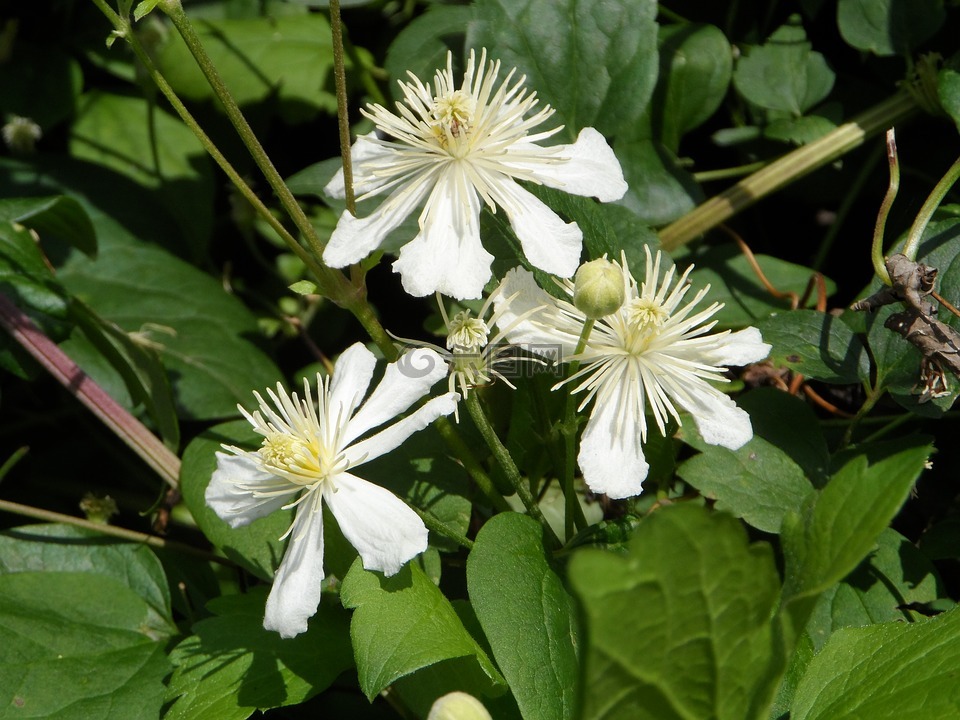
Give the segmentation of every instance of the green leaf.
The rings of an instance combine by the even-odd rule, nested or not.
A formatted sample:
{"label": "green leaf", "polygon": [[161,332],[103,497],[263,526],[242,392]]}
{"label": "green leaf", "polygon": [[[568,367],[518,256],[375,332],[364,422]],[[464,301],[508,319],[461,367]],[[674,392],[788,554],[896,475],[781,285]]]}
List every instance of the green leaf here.
{"label": "green leaf", "polygon": [[[752,324],[773,314],[790,308],[788,298],[776,298],[765,288],[745,256],[735,246],[727,245],[710,249],[694,258],[696,269],[690,274],[690,280],[696,289],[710,283],[711,288],[704,298],[703,303],[721,302],[725,305],[714,317],[721,328],[737,328]],[[756,256],[757,263],[772,286],[780,293],[794,293],[799,297],[803,295],[813,274],[810,269],[772,257],[760,254]],[[828,296],[835,291],[836,285],[828,279],[826,283]]]}
{"label": "green leaf", "polygon": [[212,230],[214,185],[213,174],[206,152],[194,134],[178,119],[142,99],[94,91],[83,96],[77,118],[71,127],[70,154],[79,159],[91,161],[120,173],[151,191],[177,222],[180,232],[192,248],[205,248]]}
{"label": "green leaf", "polygon": [[508,682],[522,714],[544,720],[573,718],[575,714],[575,693],[579,670],[578,656],[579,638],[574,604],[560,579],[548,564],[542,541],[542,527],[534,520],[516,513],[502,513],[489,520],[479,532],[467,561],[467,578],[469,597],[499,666]]}
{"label": "green leaf", "polygon": [[[321,112],[336,113],[336,99],[333,93],[333,59],[332,38],[329,23],[323,15],[303,12],[292,15],[236,19],[201,19],[194,23],[195,30],[225,84],[239,105],[258,103],[275,96],[280,115],[287,123],[307,122]],[[213,91],[178,34],[173,33],[157,59],[160,69],[178,95],[196,101],[213,101]],[[348,69],[352,60],[345,58]]]}
{"label": "green leaf", "polygon": [[705,497],[715,501],[716,509],[727,511],[759,529],[771,533],[779,533],[785,515],[800,506],[813,488],[800,467],[794,463],[786,453],[760,437],[754,436],[747,444],[735,451],[716,446],[704,445],[701,453],[682,463],[677,469],[678,476],[697,489]]}
{"label": "green leaf", "polygon": [[[174,398],[169,380],[157,353],[149,341],[140,341],[139,337],[125,333],[115,325],[105,321],[79,300],[71,302],[71,317],[83,330],[84,337],[123,379],[125,389],[133,403],[142,403],[167,446],[176,453],[179,449],[180,433]],[[74,336],[72,344],[65,351],[81,349],[81,341]],[[84,365],[80,360],[75,358],[78,364]]]}
{"label": "green leaf", "polygon": [[797,310],[790,312],[781,312],[761,320],[758,325],[764,340],[772,345],[769,358],[776,366],[788,368],[807,377],[829,383],[842,384],[854,384],[870,370],[869,358],[860,340],[840,318],[830,314],[811,310]]}
{"label": "green leaf", "polygon": [[7,198],[0,200],[0,222],[15,222],[36,230],[41,236],[41,242],[45,234],[50,233],[62,239],[91,257],[96,254],[96,235],[92,224],[84,208],[75,199],[65,196],[57,196],[42,198]]}
{"label": "green leaf", "polygon": [[817,487],[826,484],[830,465],[830,454],[819,421],[810,404],[799,398],[772,387],[760,387],[737,397],[737,404],[750,414],[755,435],[767,440],[789,456],[794,462],[802,468],[807,478]]}
{"label": "green leaf", "polygon": [[258,335],[255,317],[235,298],[226,294],[218,281],[158,248],[118,238],[101,236],[101,249],[96,263],[76,256],[61,270],[59,277],[67,288],[105,320],[113,323],[125,332],[136,333],[137,342],[148,345],[157,352],[168,372],[181,417],[193,419],[213,419],[236,415],[236,403],[250,403],[253,391],[274,384],[280,376],[278,368],[249,338]]}
{"label": "green leaf", "polygon": [[957,681],[957,669],[960,665],[960,607],[931,619],[909,624],[898,622],[869,627],[844,629],[834,634],[821,653],[812,660],[797,690],[790,716],[792,720],[831,720],[835,718],[945,718],[955,716],[960,702],[960,685]]}
{"label": "green leaf", "polygon": [[629,187],[621,203],[632,211],[644,221],[652,225],[664,225],[688,212],[705,197],[691,175],[681,167],[676,156],[658,141],[649,139],[641,139],[617,143],[616,152]]}
{"label": "green leaf", "polygon": [[833,87],[834,76],[822,54],[812,51],[812,46],[807,40],[799,15],[792,15],[786,24],[777,29],[762,46],[751,48],[738,62],[733,74],[733,83],[740,94],[751,103],[768,110],[787,112],[796,117],[800,116],[827,96]]}
{"label": "green leaf", "polygon": [[831,479],[824,489],[811,496],[799,515],[794,516],[785,524],[782,535],[786,568],[784,595],[786,603],[818,594],[841,580],[857,566],[873,547],[876,539],[897,513],[923,469],[932,450],[928,437],[914,436],[887,448],[892,454],[870,463],[869,448],[853,449],[854,454]]}
{"label": "green leaf", "polygon": [[732,76],[733,53],[729,43],[721,30],[711,25],[686,24],[661,27],[659,31],[660,75],[654,95],[655,100],[648,107],[654,134],[673,154],[677,153],[682,136],[706,121],[718,108],[726,95]]}
{"label": "green leaf", "polygon": [[[135,7],[133,15],[135,21],[139,21],[154,10],[161,0],[143,0]],[[128,6],[132,0],[126,0]]]}
{"label": "green leaf", "polygon": [[568,219],[576,222],[582,230],[586,259],[596,259],[606,254],[609,258],[620,262],[621,250],[626,254],[627,260],[632,268],[644,268],[646,263],[644,247],[649,246],[654,253],[659,244],[657,234],[639,217],[629,209],[618,205],[598,203],[591,199],[568,194],[556,189],[539,186],[529,186],[529,190],[537,197]]}
{"label": "green leaf", "polygon": [[96,532],[59,524],[37,525],[24,526],[0,532],[0,574],[27,572],[85,572],[105,576],[124,584],[147,604],[148,616],[146,623],[137,627],[157,639],[176,634],[177,630],[171,619],[171,600],[167,581],[161,564],[152,551],[145,546],[113,539]]}
{"label": "green leaf", "polygon": [[63,288],[53,275],[40,249],[28,230],[15,228],[8,224],[0,224],[0,291],[25,310],[31,310],[60,319],[66,317],[66,300]]}
{"label": "green leaf", "polygon": [[178,644],[169,657],[175,668],[169,683],[167,701],[176,700],[164,716],[167,720],[214,718],[218,720],[244,720],[255,710],[298,704],[329,687],[338,676],[353,665],[347,613],[328,597],[322,601],[317,613],[310,619],[307,631],[292,639],[282,639],[279,634],[263,629],[263,615],[267,592],[266,588],[257,588],[245,594],[221,597],[208,604],[215,617],[199,621],[192,628],[193,634]]}
{"label": "green leaf", "polygon": [[900,0],[838,0],[837,19],[840,32],[844,40],[853,47],[882,56],[893,55],[910,55],[924,41],[933,35],[945,21],[944,0],[911,0],[907,3]]}
{"label": "green leaf", "polygon": [[950,68],[942,68],[937,75],[937,93],[941,108],[948,114],[960,130],[960,72]]}
{"label": "green leaf", "polygon": [[527,86],[558,111],[549,122],[552,126],[565,125],[563,135],[572,141],[582,127],[592,126],[608,137],[630,131],[643,112],[652,95],[658,71],[656,4],[653,0],[612,0],[602,3],[583,3],[576,0],[480,0],[476,3],[477,23],[469,27],[467,47],[487,48],[492,59],[501,59],[504,72],[514,67],[527,76]]}
{"label": "green leaf", "polygon": [[447,51],[453,51],[455,73],[460,57],[458,46],[449,44],[452,38],[459,39],[475,14],[472,7],[435,4],[428,7],[426,11],[403,28],[396,36],[388,49],[384,67],[390,77],[395,80],[389,85],[392,95],[397,101],[404,97],[396,80],[409,81],[409,71],[425,82],[432,79],[436,70],[446,67]]}
{"label": "green leaf", "polygon": [[658,510],[642,522],[632,540],[628,556],[590,549],[577,552],[570,562],[570,580],[584,607],[587,645],[584,651],[583,720],[658,720],[708,718],[739,720],[765,717],[784,663],[770,620],[779,598],[779,581],[771,547],[765,543],[749,544],[745,530],[735,518],[691,505],[673,505]]}
{"label": "green leaf", "polygon": [[293,523],[293,511],[277,512],[240,528],[231,528],[205,503],[204,494],[216,465],[215,453],[221,450],[221,444],[257,448],[262,438],[254,433],[247,421],[235,421],[216,426],[202,433],[188,445],[183,455],[180,481],[184,501],[205,536],[229,558],[262,579],[270,581],[283,556],[284,544],[278,540]]}
{"label": "green leaf", "polygon": [[163,678],[170,671],[162,640],[157,640],[149,625],[154,610],[129,586],[109,576],[92,572],[27,571],[0,574],[0,686],[3,690],[5,710],[15,710],[10,716],[62,719],[92,717],[114,720],[159,716],[164,692]]}
{"label": "green leaf", "polygon": [[453,658],[473,657],[487,678],[492,691],[505,682],[480,646],[467,631],[448,600],[414,563],[408,564],[397,574],[389,578],[364,570],[359,558],[342,581],[341,599],[345,607],[354,609],[351,632],[360,686],[367,698],[372,700],[379,692],[396,680],[435,663]]}
{"label": "green leaf", "polygon": [[877,539],[877,548],[842,582],[829,589],[821,595],[806,628],[816,652],[820,651],[833,633],[844,627],[855,627],[897,621],[913,622],[922,616],[905,607],[913,603],[924,604],[935,601],[943,592],[939,577],[932,563],[908,540],[891,528],[886,528]]}

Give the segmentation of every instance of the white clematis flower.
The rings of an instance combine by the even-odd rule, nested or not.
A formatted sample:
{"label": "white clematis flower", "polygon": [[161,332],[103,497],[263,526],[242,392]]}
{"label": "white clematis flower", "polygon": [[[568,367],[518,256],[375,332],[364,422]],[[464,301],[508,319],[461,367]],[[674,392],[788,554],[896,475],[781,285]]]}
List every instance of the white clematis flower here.
{"label": "white clematis flower", "polygon": [[239,408],[263,439],[260,449],[253,452],[230,446],[217,453],[217,467],[205,493],[206,503],[233,528],[245,525],[280,508],[298,507],[294,521],[283,537],[291,538],[266,604],[264,628],[278,631],[282,637],[292,637],[307,630],[307,621],[317,611],[324,574],[322,504],[326,503],[347,540],[357,549],[365,568],[393,576],[405,563],[427,548],[427,530],[418,515],[388,490],[355,476],[353,469],[398,447],[405,439],[439,417],[454,412],[458,396],[452,392],[432,399],[407,417],[364,439],[357,439],[409,408],[446,374],[446,363],[430,349],[414,349],[387,367],[381,382],[361,406],[376,367],[374,355],[359,343],[348,348],[337,361],[332,378],[318,379],[318,403],[315,407],[309,384],[304,381],[304,397],[287,393],[281,385],[267,392],[270,402],[254,392],[261,409],[251,413]]}
{"label": "white clematis flower", "polygon": [[[500,62],[486,63],[485,49],[477,63],[471,50],[462,85],[456,88],[452,68],[452,54],[448,53],[446,70],[438,70],[432,87],[410,74],[411,82],[399,82],[405,97],[396,114],[377,104],[362,112],[390,139],[380,139],[375,132],[358,138],[352,150],[355,183],[360,199],[389,192],[385,201],[369,217],[357,218],[345,210],[324,252],[323,261],[334,268],[356,263],[380,246],[385,237],[421,204],[420,233],[402,248],[394,265],[408,294],[421,297],[436,291],[459,299],[478,298],[490,276],[493,256],[481,246],[479,228],[481,201],[495,211],[500,206],[508,217],[528,260],[538,268],[563,277],[571,276],[579,263],[583,235],[576,223],[565,223],[546,205],[514,181],[525,180],[604,201],[618,200],[627,190],[620,165],[604,139],[594,128],[583,128],[574,144],[543,147],[535,144],[563,128],[530,133],[554,113],[548,105],[525,117],[537,104],[536,94],[523,89],[524,77],[511,84],[513,69],[497,87]],[[344,197],[344,182],[341,170],[324,190],[333,197]]]}
{"label": "white clematis flower", "polygon": [[[578,409],[582,410],[593,399],[593,407],[581,439],[578,462],[587,486],[614,499],[639,495],[648,472],[642,446],[648,436],[647,411],[663,436],[670,418],[681,424],[678,408],[690,414],[705,442],[736,450],[752,438],[750,416],[709,382],[724,382],[726,366],[739,366],[765,359],[770,349],[756,328],[709,334],[716,322],[708,320],[723,306],[717,302],[696,313],[694,309],[710,287],[700,290],[690,302],[682,304],[691,286],[687,281],[691,266],[673,283],[675,269],[671,267],[660,282],[660,252],[653,258],[647,248],[646,276],[639,288],[623,258],[621,266],[626,300],[618,311],[597,320],[581,354],[574,354],[587,317],[570,302],[554,298],[538,287],[530,273],[518,267],[507,274],[501,292],[505,296],[516,295],[498,322],[514,326],[506,333],[510,341],[535,349],[551,342],[562,346],[566,361],[579,360],[580,368],[572,377],[556,386],[574,382],[573,392],[587,392]],[[537,305],[545,308],[517,324],[514,319]],[[573,282],[563,280],[562,287],[572,299]]]}

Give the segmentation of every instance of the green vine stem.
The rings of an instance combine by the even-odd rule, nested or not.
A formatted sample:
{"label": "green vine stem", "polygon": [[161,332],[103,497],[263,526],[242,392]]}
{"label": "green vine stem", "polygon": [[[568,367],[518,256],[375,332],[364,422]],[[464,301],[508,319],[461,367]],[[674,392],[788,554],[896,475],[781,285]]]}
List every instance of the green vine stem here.
{"label": "green vine stem", "polygon": [[206,134],[157,68],[137,38],[127,18],[120,16],[103,0],[92,0],[114,27],[116,32],[128,43],[140,62],[146,73],[164,96],[187,127],[193,132],[207,152],[228,177],[247,201],[252,205],[266,222],[308,266],[317,265],[313,259],[262,202]]}
{"label": "green vine stem", "polygon": [[332,34],[334,73],[338,112],[338,124],[343,170],[346,208],[352,215],[356,216],[356,205],[353,182],[351,155],[351,144],[349,118],[347,103],[344,62],[343,29],[340,13],[340,5],[339,0],[330,0],[329,7]]}
{"label": "green vine stem", "polygon": [[443,439],[454,454],[458,458],[477,487],[496,511],[501,512],[511,511],[511,507],[497,490],[492,480],[482,467],[453,425],[447,417],[441,417],[434,421],[434,425]]}
{"label": "green vine stem", "polygon": [[960,177],[960,157],[950,167],[931,192],[924,203],[915,219],[902,253],[912,261],[916,259],[916,255],[922,235],[934,213],[952,187]]}
{"label": "green vine stem", "polygon": [[412,504],[407,505],[421,518],[428,530],[445,537],[455,542],[469,552],[473,546],[473,542],[461,534],[452,529],[431,513],[423,510]]}
{"label": "green vine stem", "polygon": [[478,393],[474,392],[468,395],[464,401],[470,415],[494,456],[529,514],[543,525],[544,530],[554,547],[560,547],[560,541],[544,517],[536,500],[524,481],[510,453],[500,440],[488,419],[479,401]]}
{"label": "green vine stem", "polygon": [[230,567],[236,567],[235,563],[228,559],[207,551],[182,543],[156,536],[110,525],[99,523],[76,517],[0,499],[0,511],[6,512],[43,521],[68,525],[89,530],[101,534],[136,543],[144,544],[154,548],[163,549],[190,554],[202,559]]}
{"label": "green vine stem", "polygon": [[[576,402],[571,388],[567,388],[563,429],[565,449],[565,472],[563,485],[564,501],[565,536],[569,539],[573,537],[577,527],[582,528],[587,524],[574,487],[575,466],[575,444],[577,431],[576,414]],[[585,322],[576,346],[574,356],[578,356],[583,352],[589,337],[595,324],[595,319],[590,318]],[[579,360],[573,360],[570,364],[567,377],[572,378],[579,369]]]}
{"label": "green vine stem", "polygon": [[177,487],[180,469],[180,459],[172,452],[138,420],[120,405],[77,365],[33,323],[31,319],[6,297],[0,293],[0,324],[28,353],[141,458],[171,487]]}
{"label": "green vine stem", "polygon": [[722,223],[737,213],[789,183],[855,149],[868,138],[904,120],[918,109],[916,101],[907,91],[901,91],[815,141],[800,147],[759,170],[660,230],[659,235],[664,251],[673,251]]}
{"label": "green vine stem", "polygon": [[887,132],[886,139],[886,151],[889,169],[889,182],[887,191],[881,203],[876,222],[871,253],[871,259],[875,273],[885,285],[891,287],[892,283],[884,261],[883,247],[886,221],[899,189],[900,171],[894,131],[891,127]]}

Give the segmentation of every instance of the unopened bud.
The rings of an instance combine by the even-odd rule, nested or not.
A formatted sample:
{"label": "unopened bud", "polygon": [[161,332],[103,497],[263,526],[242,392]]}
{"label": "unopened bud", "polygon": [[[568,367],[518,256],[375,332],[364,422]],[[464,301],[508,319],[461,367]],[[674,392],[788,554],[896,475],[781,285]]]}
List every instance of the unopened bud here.
{"label": "unopened bud", "polygon": [[601,258],[583,264],[576,273],[573,300],[574,305],[589,318],[595,319],[609,315],[621,307],[625,299],[625,290],[622,270],[619,266],[605,258]]}
{"label": "unopened bud", "polygon": [[428,715],[426,720],[492,720],[491,716],[479,700],[464,692],[455,691],[436,699]]}

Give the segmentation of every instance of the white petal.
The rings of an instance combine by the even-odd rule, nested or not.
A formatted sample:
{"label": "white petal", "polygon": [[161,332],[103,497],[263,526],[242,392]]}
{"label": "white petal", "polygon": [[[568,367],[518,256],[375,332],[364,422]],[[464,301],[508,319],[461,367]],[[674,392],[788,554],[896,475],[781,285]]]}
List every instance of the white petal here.
{"label": "white petal", "polygon": [[414,433],[420,431],[439,417],[451,414],[456,408],[459,394],[451,392],[430,400],[415,412],[373,436],[356,443],[345,450],[345,456],[350,461],[352,466],[372,460],[395,449]]}
{"label": "white petal", "polygon": [[740,448],[753,437],[752,426],[749,414],[738,406],[731,398],[701,381],[697,381],[698,387],[690,388],[689,399],[675,398],[678,404],[693,416],[696,425],[705,442],[734,450]]}
{"label": "white petal", "polygon": [[557,151],[557,155],[568,160],[563,162],[540,164],[531,163],[528,167],[534,178],[546,185],[574,195],[597,197],[602,203],[618,200],[625,194],[628,187],[618,160],[602,135],[592,127],[581,129],[575,144],[548,148]]}
{"label": "white petal", "polygon": [[493,256],[482,247],[479,230],[480,205],[476,190],[452,167],[445,172],[442,180],[437,183],[421,218],[421,233],[401,249],[398,260],[394,262],[393,269],[401,275],[404,290],[416,298],[439,292],[457,299],[473,299],[481,296],[485,284],[490,279]]}
{"label": "white petal", "polygon": [[[553,308],[555,300],[538,286],[532,274],[525,269],[517,267],[507,272],[495,302],[495,312],[499,313],[496,324],[501,331],[506,331],[506,337],[512,344],[524,346],[527,350],[551,357],[557,355],[553,350],[559,344],[565,355],[573,355],[580,330],[573,334],[563,332],[554,324],[546,325],[536,321],[544,317],[544,312],[535,312],[517,324],[517,318],[536,308]],[[512,298],[507,308],[501,311],[502,305],[508,298]]]}
{"label": "white petal", "polygon": [[423,200],[430,190],[430,184],[421,178],[414,178],[395,189],[372,214],[364,218],[355,218],[347,209],[343,212],[333,233],[323,252],[323,261],[330,267],[339,268],[358,262],[379,247],[388,234],[403,222]]}
{"label": "white petal", "polygon": [[582,436],[578,458],[578,463],[585,481],[592,491],[605,494],[614,499],[626,498],[640,494],[642,490],[642,483],[649,471],[649,464],[644,460],[639,426],[636,418],[628,407],[621,413],[620,402],[612,401],[595,405]]}
{"label": "white petal", "polygon": [[[392,175],[388,174],[373,172],[394,161],[396,157],[396,150],[370,139],[377,137],[375,132],[358,137],[351,149],[351,157],[353,168],[354,189],[357,196],[372,192],[392,179]],[[324,192],[329,196],[341,199],[345,197],[343,173],[342,167],[324,188]]]}
{"label": "white petal", "polygon": [[[289,502],[290,496],[296,489],[287,481],[259,469],[253,461],[248,458],[222,452],[216,452],[217,466],[205,491],[205,501],[217,514],[223,520],[234,528],[246,525],[273,512]],[[289,489],[290,493],[268,498],[257,498],[248,488],[251,484],[262,488],[280,490]]]}
{"label": "white petal", "polygon": [[428,531],[416,513],[390,491],[344,472],[336,477],[333,490],[326,483],[323,490],[325,500],[336,519],[344,536],[359,552],[365,569],[382,571],[387,576],[395,574],[404,564],[427,548]]}
{"label": "white petal", "polygon": [[343,352],[337,361],[330,384],[329,408],[331,413],[331,420],[345,422],[354,412],[365,395],[371,381],[376,362],[375,356],[360,343],[356,343]]}
{"label": "white petal", "polygon": [[319,503],[310,498],[300,504],[284,558],[276,573],[273,585],[267,600],[264,622],[264,629],[278,631],[283,638],[291,638],[307,630],[307,620],[315,614],[321,598],[321,582],[324,578],[323,561],[324,550],[322,512]]}
{"label": "white petal", "polygon": [[364,404],[350,420],[344,431],[342,442],[348,444],[371,429],[378,426],[402,413],[415,402],[427,394],[434,384],[447,375],[448,368],[446,362],[434,350],[427,348],[417,348],[406,353],[397,361],[388,365],[380,383]]}
{"label": "white petal", "polygon": [[760,331],[754,327],[748,327],[742,330],[732,333],[721,340],[720,346],[705,353],[704,361],[715,366],[742,366],[765,359],[768,355],[772,346],[763,342]]}
{"label": "white petal", "polygon": [[507,213],[514,231],[520,241],[525,256],[535,267],[562,277],[571,277],[578,267],[582,248],[582,233],[577,223],[566,223],[549,207],[514,181],[496,183],[492,187],[496,201]]}

